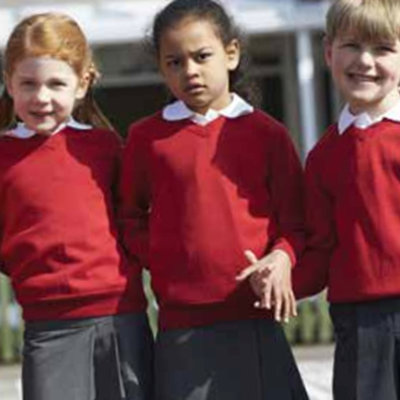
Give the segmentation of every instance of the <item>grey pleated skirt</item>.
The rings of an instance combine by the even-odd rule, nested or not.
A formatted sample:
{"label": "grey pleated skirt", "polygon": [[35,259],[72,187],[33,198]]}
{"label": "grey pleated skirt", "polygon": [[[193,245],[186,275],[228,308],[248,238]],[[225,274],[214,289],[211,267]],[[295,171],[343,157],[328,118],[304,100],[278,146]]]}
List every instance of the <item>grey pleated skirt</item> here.
{"label": "grey pleated skirt", "polygon": [[128,314],[122,315],[85,319],[59,321],[27,322],[24,337],[22,380],[24,400],[153,400],[153,339],[145,314]]}
{"label": "grey pleated skirt", "polygon": [[309,400],[290,348],[281,326],[273,320],[263,319],[219,323],[211,326],[183,329],[174,329],[160,332],[157,337],[155,351],[155,400]]}

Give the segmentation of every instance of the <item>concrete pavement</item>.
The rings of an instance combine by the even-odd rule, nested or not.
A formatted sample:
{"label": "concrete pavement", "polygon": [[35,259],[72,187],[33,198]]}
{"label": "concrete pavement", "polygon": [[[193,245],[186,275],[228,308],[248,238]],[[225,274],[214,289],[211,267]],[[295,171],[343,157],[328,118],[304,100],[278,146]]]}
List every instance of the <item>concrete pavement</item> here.
{"label": "concrete pavement", "polygon": [[11,366],[0,366],[0,400],[21,400],[20,379],[20,365],[13,365]]}
{"label": "concrete pavement", "polygon": [[309,347],[300,347],[294,348],[294,354],[296,358],[300,372],[302,376],[310,398],[310,400],[332,400],[332,380],[333,358],[333,346],[311,346]]}

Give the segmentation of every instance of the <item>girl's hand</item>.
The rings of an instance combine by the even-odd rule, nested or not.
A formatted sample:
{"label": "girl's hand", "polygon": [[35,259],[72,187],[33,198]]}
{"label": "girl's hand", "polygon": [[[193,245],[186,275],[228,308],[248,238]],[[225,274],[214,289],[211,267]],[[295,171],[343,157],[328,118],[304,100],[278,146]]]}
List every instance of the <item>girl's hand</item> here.
{"label": "girl's hand", "polygon": [[275,320],[288,322],[289,318],[297,315],[296,302],[292,289],[291,280],[291,264],[289,256],[283,250],[276,250],[259,260],[256,257],[251,251],[246,251],[245,254],[251,264],[249,267],[245,268],[237,278],[239,280],[243,280],[249,277],[251,285],[255,293],[260,300],[254,306],[268,309],[274,308],[274,314]]}
{"label": "girl's hand", "polygon": [[239,281],[243,281],[256,272],[259,273],[264,271],[271,272],[275,268],[277,264],[277,260],[280,256],[279,253],[283,253],[286,255],[282,250],[276,250],[272,252],[266,256],[258,260],[254,253],[250,250],[245,250],[244,254],[250,263],[250,265],[243,270],[236,278]]}
{"label": "girl's hand", "polygon": [[261,259],[257,259],[254,253],[250,250],[246,250],[244,253],[247,259],[251,264],[251,265],[242,270],[240,274],[236,278],[236,280],[243,281],[255,273],[260,273],[265,271],[265,273],[271,272],[271,271],[282,263],[282,258],[286,259],[287,258],[290,264],[290,259],[284,251],[280,250],[275,250],[270,253]]}

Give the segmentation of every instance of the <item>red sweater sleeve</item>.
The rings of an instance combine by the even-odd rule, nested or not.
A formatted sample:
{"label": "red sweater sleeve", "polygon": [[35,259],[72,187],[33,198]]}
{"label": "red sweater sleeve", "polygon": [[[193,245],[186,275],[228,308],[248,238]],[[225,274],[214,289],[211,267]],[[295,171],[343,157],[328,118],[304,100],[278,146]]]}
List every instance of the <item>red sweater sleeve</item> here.
{"label": "red sweater sleeve", "polygon": [[143,136],[138,124],[133,124],[130,129],[127,143],[123,153],[119,191],[120,196],[119,215],[119,222],[121,230],[123,244],[126,251],[131,262],[138,262],[143,267],[148,267],[148,253],[149,243],[148,226],[150,203],[150,194],[145,162],[146,157]]}
{"label": "red sweater sleeve", "polygon": [[293,272],[293,284],[296,297],[300,298],[317,294],[327,286],[328,282],[328,275],[330,260],[332,253],[336,243],[336,233],[335,228],[333,200],[324,188],[320,175],[323,158],[323,154],[318,153],[318,147],[315,153],[311,152],[306,163],[305,178],[306,186],[305,190],[306,206],[306,246],[305,251],[298,266]]}
{"label": "red sweater sleeve", "polygon": [[279,235],[272,244],[272,250],[279,249],[284,250],[290,257],[293,266],[295,265],[304,247],[304,232],[303,183],[303,170],[295,148],[289,136],[285,130],[275,137],[275,144],[272,149],[270,156],[270,171],[268,180],[274,212],[277,222]]}

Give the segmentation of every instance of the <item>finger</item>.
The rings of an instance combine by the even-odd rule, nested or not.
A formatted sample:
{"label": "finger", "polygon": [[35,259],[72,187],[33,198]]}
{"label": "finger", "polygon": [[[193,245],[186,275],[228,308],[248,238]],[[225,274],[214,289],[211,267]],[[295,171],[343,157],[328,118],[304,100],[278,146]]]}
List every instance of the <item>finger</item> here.
{"label": "finger", "polygon": [[269,311],[272,307],[272,285],[271,280],[267,280],[265,283],[264,291],[264,295],[263,297],[265,306]]}
{"label": "finger", "polygon": [[256,264],[248,267],[243,270],[236,276],[236,280],[241,281],[245,280],[246,279],[255,272],[258,271],[260,265]]}
{"label": "finger", "polygon": [[253,291],[257,297],[262,297],[263,283],[261,279],[260,280],[258,274],[252,274],[249,279],[250,285]]}
{"label": "finger", "polygon": [[245,256],[247,259],[252,265],[248,267],[241,271],[239,275],[236,276],[236,280],[243,281],[259,269],[260,267],[258,263],[258,260],[254,253],[250,250],[245,250],[244,252]]}
{"label": "finger", "polygon": [[274,307],[275,305],[274,316],[276,321],[280,322],[282,318],[282,314],[281,316],[283,302],[282,293],[278,290],[274,290],[273,294],[274,298]]}
{"label": "finger", "polygon": [[256,264],[258,261],[258,259],[254,253],[250,250],[245,250],[244,253],[248,261],[252,264]]}
{"label": "finger", "polygon": [[265,308],[264,304],[262,300],[259,300],[254,302],[254,307],[258,309],[260,309]]}
{"label": "finger", "polygon": [[294,291],[290,291],[289,295],[290,307],[290,313],[292,317],[296,317],[297,315],[297,304],[296,299],[293,292]]}
{"label": "finger", "polygon": [[260,308],[267,309],[267,304],[266,306],[265,300],[264,293],[260,298],[260,300],[256,301],[257,305],[257,308]]}
{"label": "finger", "polygon": [[283,305],[283,309],[282,316],[284,322],[287,323],[288,323],[291,316],[292,308],[291,300],[290,295],[288,292],[285,297],[284,295]]}
{"label": "finger", "polygon": [[[258,298],[256,302],[255,300],[254,306],[257,308],[262,309],[266,309],[265,292],[266,289],[265,280],[261,279],[257,279],[257,284],[256,288],[253,288]],[[249,279],[251,280],[254,275]]]}

